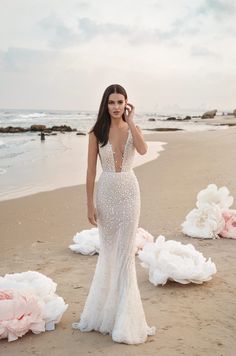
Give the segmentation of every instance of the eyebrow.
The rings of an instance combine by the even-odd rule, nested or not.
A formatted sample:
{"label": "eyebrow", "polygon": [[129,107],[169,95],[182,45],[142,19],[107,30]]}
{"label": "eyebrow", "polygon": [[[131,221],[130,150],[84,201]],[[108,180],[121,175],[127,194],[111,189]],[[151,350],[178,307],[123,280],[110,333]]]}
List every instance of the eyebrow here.
{"label": "eyebrow", "polygon": [[[117,101],[119,102],[123,102],[125,100],[121,99],[119,100]],[[114,102],[114,100],[109,100],[109,102]]]}

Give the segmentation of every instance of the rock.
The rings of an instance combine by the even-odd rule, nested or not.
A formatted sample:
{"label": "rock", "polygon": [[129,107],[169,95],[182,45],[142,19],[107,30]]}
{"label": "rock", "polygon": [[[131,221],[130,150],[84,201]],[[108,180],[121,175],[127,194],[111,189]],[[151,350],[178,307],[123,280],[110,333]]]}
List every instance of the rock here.
{"label": "rock", "polygon": [[31,125],[30,130],[33,131],[42,131],[46,129],[46,126],[44,125]]}
{"label": "rock", "polygon": [[154,118],[149,118],[148,121],[156,121],[156,119]]}
{"label": "rock", "polygon": [[173,121],[176,120],[176,117],[169,117],[165,120],[169,121]]}
{"label": "rock", "polygon": [[45,132],[43,133],[56,134],[51,132],[53,131],[60,131],[61,133],[65,133],[65,131],[69,132],[73,131],[77,131],[77,129],[73,129],[69,126],[65,125],[58,126],[54,126],[51,128],[44,125],[40,125],[34,124],[36,125],[31,125],[31,127],[30,128],[16,127],[11,126],[5,127],[0,127],[0,133],[12,133],[29,132],[27,131],[36,132],[43,132],[41,131]]}
{"label": "rock", "polygon": [[86,133],[79,131],[75,134],[78,135],[86,135]]}
{"label": "rock", "polygon": [[154,128],[152,129],[148,128],[150,129],[146,129],[144,130],[157,131],[180,131],[181,130],[182,132],[182,129],[178,128]]}
{"label": "rock", "polygon": [[216,109],[214,110],[208,111],[203,114],[201,118],[204,119],[210,118],[214,118],[214,117],[216,114],[217,110]]}
{"label": "rock", "polygon": [[66,132],[70,131],[69,132],[73,131],[77,131],[77,129],[73,129],[69,126],[65,125],[62,125],[58,126],[54,126],[50,129],[53,131],[68,131]]}
{"label": "rock", "polygon": [[15,127],[10,126],[6,127],[0,127],[0,132],[3,133],[18,133],[25,132],[29,131],[29,129],[20,127]]}
{"label": "rock", "polygon": [[191,120],[191,116],[185,116],[187,117],[183,118],[183,120]]}
{"label": "rock", "polygon": [[233,114],[236,118],[236,109],[233,110]]}

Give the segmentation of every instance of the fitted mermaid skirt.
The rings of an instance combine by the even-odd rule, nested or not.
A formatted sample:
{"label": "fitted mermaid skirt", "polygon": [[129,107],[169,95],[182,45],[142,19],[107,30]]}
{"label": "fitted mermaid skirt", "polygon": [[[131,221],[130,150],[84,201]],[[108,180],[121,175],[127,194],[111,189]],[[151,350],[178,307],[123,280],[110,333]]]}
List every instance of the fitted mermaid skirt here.
{"label": "fitted mermaid skirt", "polygon": [[132,169],[127,169],[119,173],[112,170],[104,170],[100,176],[97,184],[96,193],[96,199],[97,221],[99,233],[100,245],[100,250],[93,279],[91,285],[79,323],[74,323],[74,327],[84,331],[96,330],[104,334],[111,334],[113,341],[131,344],[136,344],[145,342],[148,335],[153,335],[155,332],[155,327],[149,327],[146,321],[137,281],[135,262],[135,239],[139,221],[140,211],[140,191],[137,179]]}

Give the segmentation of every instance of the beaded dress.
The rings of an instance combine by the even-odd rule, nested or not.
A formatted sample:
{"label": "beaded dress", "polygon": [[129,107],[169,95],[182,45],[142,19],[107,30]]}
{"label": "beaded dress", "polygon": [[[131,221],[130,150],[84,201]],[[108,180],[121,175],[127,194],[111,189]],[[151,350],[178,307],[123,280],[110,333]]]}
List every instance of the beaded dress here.
{"label": "beaded dress", "polygon": [[132,168],[135,151],[132,135],[128,128],[128,135],[121,158],[121,162],[117,161],[112,145],[109,141],[104,147],[99,144],[99,157],[103,170],[97,183],[96,194],[97,225],[99,230],[100,250],[91,286],[79,322],[73,324],[73,328],[85,331],[96,330],[104,334],[110,334],[114,341],[129,344],[137,344],[145,342],[148,335],[154,335],[156,328],[147,326],[137,281],[135,262],[135,238],[140,216],[140,191],[137,179]]}

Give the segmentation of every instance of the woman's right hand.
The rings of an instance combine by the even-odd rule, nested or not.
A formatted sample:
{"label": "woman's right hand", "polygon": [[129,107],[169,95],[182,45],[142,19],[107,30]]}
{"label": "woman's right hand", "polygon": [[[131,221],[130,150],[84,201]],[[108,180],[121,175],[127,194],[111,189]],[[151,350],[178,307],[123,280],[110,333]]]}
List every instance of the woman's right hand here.
{"label": "woman's right hand", "polygon": [[89,222],[93,225],[97,226],[97,212],[95,206],[93,205],[94,206],[89,206],[88,209],[88,214],[87,214]]}

